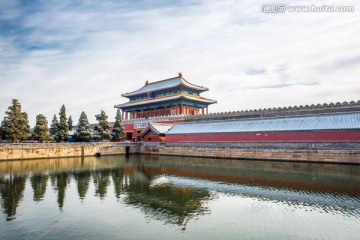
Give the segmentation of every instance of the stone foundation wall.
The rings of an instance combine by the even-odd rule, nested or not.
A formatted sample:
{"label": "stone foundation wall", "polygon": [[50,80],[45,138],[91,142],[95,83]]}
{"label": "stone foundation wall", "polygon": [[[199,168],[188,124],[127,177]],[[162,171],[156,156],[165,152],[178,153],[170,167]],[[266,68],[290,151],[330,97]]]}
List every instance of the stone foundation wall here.
{"label": "stone foundation wall", "polygon": [[[43,158],[70,157],[92,156],[98,153],[102,155],[125,154],[126,152],[126,147],[115,144],[109,143],[81,143],[71,144],[66,143],[62,144],[0,144],[0,160],[32,159]],[[136,153],[140,151],[139,147],[130,147],[130,153]]]}
{"label": "stone foundation wall", "polygon": [[207,157],[223,158],[244,159],[271,160],[298,161],[310,162],[345,163],[360,164],[360,150],[318,150],[274,149],[243,149],[221,148],[195,148],[187,147],[189,148],[179,147],[150,147],[152,146],[144,147],[141,147],[141,153],[150,154],[184,156]]}
{"label": "stone foundation wall", "polygon": [[[276,160],[333,163],[345,163],[360,164],[360,150],[331,150],[309,149],[247,149],[223,147],[222,148],[206,147],[176,147],[154,146],[130,146],[130,153],[152,154],[163,155],[187,156],[200,157],[243,159]],[[71,157],[92,156],[98,153],[102,155],[109,155],[126,154],[126,147],[111,143],[91,143],[87,144],[0,144],[0,161],[24,159],[54,158],[61,157]]]}

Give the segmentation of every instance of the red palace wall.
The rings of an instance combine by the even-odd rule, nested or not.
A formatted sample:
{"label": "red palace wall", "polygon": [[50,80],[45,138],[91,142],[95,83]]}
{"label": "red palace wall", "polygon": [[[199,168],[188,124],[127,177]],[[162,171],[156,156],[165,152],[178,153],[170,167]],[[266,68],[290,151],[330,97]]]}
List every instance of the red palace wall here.
{"label": "red palace wall", "polygon": [[132,123],[130,124],[123,124],[124,128],[124,129],[126,132],[129,131],[133,131],[134,129],[134,124]]}
{"label": "red palace wall", "polygon": [[[125,138],[127,140],[132,140],[137,138],[137,132],[134,128],[134,123],[126,123],[122,125],[124,126]],[[183,122],[186,121],[183,119],[173,120],[160,121],[156,121],[156,123],[164,123],[171,124]],[[132,139],[128,139],[127,137],[127,133],[131,133],[132,135]],[[147,140],[145,139],[144,139],[145,141]],[[155,140],[150,140],[153,141]]]}
{"label": "red palace wall", "polygon": [[166,142],[172,143],[181,142],[235,142],[258,141],[323,141],[360,141],[360,130],[355,131],[344,131],[322,132],[318,131],[310,132],[279,132],[257,133],[243,133],[221,134],[192,134],[166,135]]}
{"label": "red palace wall", "polygon": [[[163,141],[160,139],[161,137],[153,135],[147,135],[145,136],[144,137],[144,141],[147,142],[159,142]],[[163,138],[164,138],[163,136],[162,140]]]}

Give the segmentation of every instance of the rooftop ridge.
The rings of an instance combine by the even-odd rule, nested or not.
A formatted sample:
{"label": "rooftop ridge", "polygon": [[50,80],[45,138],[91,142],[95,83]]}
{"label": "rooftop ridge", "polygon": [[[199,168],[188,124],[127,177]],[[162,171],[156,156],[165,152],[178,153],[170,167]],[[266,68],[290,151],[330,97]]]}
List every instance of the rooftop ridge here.
{"label": "rooftop ridge", "polygon": [[147,80],[147,84],[143,85],[145,86],[153,84],[160,82],[162,82],[172,80],[180,77],[178,76],[174,77],[165,79],[152,82],[148,82]]}
{"label": "rooftop ridge", "polygon": [[177,78],[179,78],[179,76],[177,76],[175,77],[169,78],[153,82],[149,82],[148,79],[145,84],[145,85],[138,89],[137,90],[122,94],[122,96],[126,96],[126,95],[134,93],[142,89],[147,86],[152,85],[157,83],[166,81],[173,80]]}
{"label": "rooftop ridge", "polygon": [[201,86],[191,83],[184,78],[183,79],[182,74],[179,74],[180,79],[181,79],[187,83],[191,85],[193,85],[197,87],[207,89],[204,91],[208,91],[209,89],[207,87]]}
{"label": "rooftop ridge", "polygon": [[[189,86],[193,86],[202,90],[203,91],[207,91],[209,90],[207,87],[201,86],[191,83],[184,78],[180,72],[179,75],[175,77],[165,79],[153,82],[146,81],[145,85],[138,89],[137,90],[122,94],[121,96],[126,97],[127,97],[130,95],[136,94],[135,93],[140,91],[144,88],[150,85],[158,84],[163,82],[179,79],[179,84],[173,86],[171,87],[176,87],[182,85]],[[168,88],[169,87],[166,87],[162,88],[155,90],[156,91]],[[143,93],[138,93],[141,94]],[[184,83],[185,81],[185,85]]]}
{"label": "rooftop ridge", "polygon": [[148,83],[143,86],[154,84],[160,82],[162,82],[172,80],[178,78],[179,78],[184,81],[191,85],[197,86],[198,87],[205,88],[207,87],[197,85],[189,82],[190,81],[188,81],[183,77],[182,73],[179,73],[178,76],[174,77],[161,80],[153,82],[148,82],[148,81],[146,82]]}

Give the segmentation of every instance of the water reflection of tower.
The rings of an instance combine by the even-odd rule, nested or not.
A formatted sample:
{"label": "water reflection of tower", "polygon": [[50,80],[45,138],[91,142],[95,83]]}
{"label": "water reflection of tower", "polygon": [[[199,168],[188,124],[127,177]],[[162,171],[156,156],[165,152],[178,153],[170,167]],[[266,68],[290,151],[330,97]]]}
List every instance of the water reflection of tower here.
{"label": "water reflection of tower", "polygon": [[210,199],[210,194],[208,190],[204,189],[198,189],[173,185],[172,183],[166,180],[166,176],[160,175],[155,175],[145,169],[141,172],[137,171],[129,176],[129,185],[126,189],[127,195],[125,199],[125,203],[138,207],[149,217],[153,219],[162,221],[165,223],[175,224],[181,226],[185,229],[187,222],[191,219],[197,216],[209,213],[209,210],[203,206],[205,201]]}

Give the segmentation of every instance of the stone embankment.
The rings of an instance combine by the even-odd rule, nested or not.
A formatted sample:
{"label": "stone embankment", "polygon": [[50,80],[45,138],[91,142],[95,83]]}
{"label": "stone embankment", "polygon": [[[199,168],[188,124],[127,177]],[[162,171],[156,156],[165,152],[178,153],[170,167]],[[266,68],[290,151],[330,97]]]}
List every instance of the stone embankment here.
{"label": "stone embankment", "polygon": [[233,159],[266,160],[298,161],[303,162],[343,163],[356,164],[360,164],[360,148],[342,149],[331,149],[309,148],[305,149],[273,148],[243,148],[233,147],[195,146],[142,146],[135,144],[101,143],[65,143],[63,144],[0,144],[0,161],[27,159],[52,158],[71,157],[78,157],[100,155],[116,155],[130,153],[182,156],[195,157],[226,158]]}
{"label": "stone embankment", "polygon": [[238,159],[261,160],[276,160],[289,161],[312,162],[337,163],[360,164],[360,150],[334,150],[296,149],[250,149],[228,148],[204,148],[196,147],[198,148],[188,147],[165,147],[141,146],[141,154],[149,154],[168,155],[179,156],[206,157],[221,158]]}
{"label": "stone embankment", "polygon": [[[38,144],[0,144],[0,160],[36,159],[41,158],[71,157],[93,156],[96,155],[107,155],[126,154],[126,146],[120,144],[114,143],[64,143],[60,144],[56,143],[46,144],[40,143]],[[133,146],[128,149],[129,153],[139,152],[138,147]]]}

